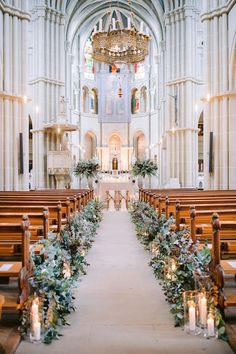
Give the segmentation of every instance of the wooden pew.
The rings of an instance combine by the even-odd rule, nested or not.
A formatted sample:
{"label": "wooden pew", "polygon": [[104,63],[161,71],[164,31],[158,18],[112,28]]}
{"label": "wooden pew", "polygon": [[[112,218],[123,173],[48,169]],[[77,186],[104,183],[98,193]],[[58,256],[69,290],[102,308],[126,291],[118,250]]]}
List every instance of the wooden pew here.
{"label": "wooden pew", "polygon": [[[48,238],[49,226],[49,212],[48,208],[44,208],[42,213],[34,212],[28,212],[28,217],[30,217],[30,222],[31,240],[33,241],[37,241],[39,236],[40,236],[46,239]],[[22,220],[22,215],[26,213],[22,212],[21,207],[20,209],[19,207],[17,212],[1,212],[0,210],[0,224],[5,224],[18,223]]]}
{"label": "wooden pew", "polygon": [[[222,261],[220,258],[220,242],[222,230],[226,230],[233,229],[236,233],[236,222],[221,222],[217,213],[212,214],[212,249],[213,267],[213,271],[216,285],[218,286],[219,305],[223,314],[226,308],[235,307],[236,305],[236,294],[226,290],[225,285],[225,275],[230,274],[236,277],[236,267],[232,267],[229,262],[233,262],[233,260],[227,261]],[[235,260],[235,266],[236,264],[236,258]]]}
{"label": "wooden pew", "polygon": [[[49,230],[55,231],[59,233],[62,227],[62,207],[60,202],[56,205],[52,205],[48,207],[44,207],[40,205],[32,205],[29,203],[25,205],[18,204],[18,206],[11,205],[5,206],[0,204],[0,215],[5,212],[8,213],[21,213],[21,215],[25,214],[36,213],[41,213],[45,210],[49,211],[48,212],[49,228]],[[31,220],[31,226],[33,223],[32,218]],[[64,210],[64,214],[66,212],[65,208]]]}
{"label": "wooden pew", "polygon": [[[2,312],[7,311],[19,311],[22,307],[29,294],[29,284],[28,279],[30,275],[31,268],[29,251],[30,241],[30,234],[29,230],[30,224],[28,216],[24,215],[22,219],[21,223],[15,224],[10,224],[8,227],[11,232],[21,237],[22,247],[22,257],[20,262],[16,262],[12,261],[10,262],[0,261],[0,278],[7,278],[11,277],[18,278],[18,284],[19,290],[15,299],[11,296],[7,296],[2,285],[0,293],[4,299],[2,306]],[[0,233],[2,226],[0,223]]]}
{"label": "wooden pew", "polygon": [[232,210],[236,204],[236,197],[220,196],[211,197],[207,196],[194,196],[190,198],[180,197],[177,199],[171,198],[171,199],[167,197],[165,201],[166,202],[161,201],[162,205],[162,210],[166,212],[165,213],[167,218],[172,215],[176,218],[177,218],[177,212],[176,205],[179,203],[181,207],[183,211],[183,209],[182,205],[185,205],[185,209],[186,208],[191,205],[215,205],[217,209],[219,205],[219,207],[223,204],[227,204],[232,207]]}
{"label": "wooden pew", "polygon": [[[180,225],[181,223],[186,224],[190,217],[189,214],[189,210],[195,208],[197,209],[198,215],[203,215],[202,216],[202,220],[198,223],[204,223],[203,217],[205,212],[209,211],[209,215],[212,215],[213,212],[218,211],[222,211],[223,216],[225,214],[227,219],[227,214],[232,215],[234,218],[234,211],[236,208],[236,203],[219,203],[218,201],[214,201],[211,203],[208,202],[208,204],[203,202],[197,203],[200,201],[195,200],[194,206],[190,204],[181,204],[178,200],[176,203],[175,207],[175,211],[176,229],[178,230],[180,229]],[[208,219],[207,214],[205,218],[206,224],[209,219],[211,218]],[[200,214],[200,211],[203,211],[202,214]],[[208,224],[210,224],[210,221],[208,221]]]}

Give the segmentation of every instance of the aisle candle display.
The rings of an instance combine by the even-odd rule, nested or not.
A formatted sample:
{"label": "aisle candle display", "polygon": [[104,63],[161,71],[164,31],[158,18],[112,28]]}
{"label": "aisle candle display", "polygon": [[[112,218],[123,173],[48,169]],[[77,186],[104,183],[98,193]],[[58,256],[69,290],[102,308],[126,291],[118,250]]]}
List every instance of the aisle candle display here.
{"label": "aisle candle display", "polygon": [[207,301],[206,297],[202,292],[200,295],[200,305],[199,303],[200,310],[199,308],[200,312],[200,321],[201,325],[205,326],[207,321]]}
{"label": "aisle candle display", "polygon": [[189,327],[190,331],[195,331],[196,327],[196,311],[194,305],[194,303],[192,302],[190,302],[189,309]]}

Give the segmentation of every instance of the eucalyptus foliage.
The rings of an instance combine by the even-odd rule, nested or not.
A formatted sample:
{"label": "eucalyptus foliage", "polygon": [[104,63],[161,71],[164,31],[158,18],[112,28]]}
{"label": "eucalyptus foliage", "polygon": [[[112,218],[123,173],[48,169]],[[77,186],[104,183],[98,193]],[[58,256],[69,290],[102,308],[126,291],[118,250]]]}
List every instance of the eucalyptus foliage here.
{"label": "eucalyptus foliage", "polygon": [[[183,297],[183,292],[189,290],[195,290],[195,283],[194,274],[203,275],[210,274],[209,268],[211,261],[211,254],[208,247],[203,247],[200,251],[197,245],[192,242],[188,228],[186,228],[178,232],[175,231],[173,217],[166,221],[164,216],[158,219],[153,208],[146,203],[138,201],[132,204],[130,210],[131,218],[135,225],[138,237],[148,250],[154,247],[155,253],[150,262],[150,265],[153,269],[154,273],[161,282],[162,287],[167,300],[170,304],[170,310],[174,317],[176,326],[183,325],[184,318]],[[219,311],[217,311],[217,318],[218,334],[221,339],[226,339],[225,330],[225,324]],[[212,306],[217,305],[217,290],[212,280],[210,283],[210,292],[214,300]],[[175,269],[167,278],[166,273],[169,268],[169,262],[173,260],[175,263]],[[154,220],[154,225],[150,232],[150,225]]]}
{"label": "eucalyptus foliage", "polygon": [[140,176],[144,177],[149,176],[153,176],[157,174],[158,167],[154,162],[149,159],[141,161],[139,160],[138,160],[133,164],[131,172],[134,176]]}
{"label": "eucalyptus foliage", "polygon": [[90,178],[88,177],[94,177],[96,176],[98,172],[100,167],[98,163],[96,161],[92,160],[80,160],[74,168],[73,172],[75,176]]}
{"label": "eucalyptus foliage", "polygon": [[21,319],[21,323],[20,330],[23,336],[28,333],[30,322],[30,308],[34,294],[36,294],[40,300],[42,314],[43,332],[43,342],[48,343],[60,336],[58,325],[63,325],[67,324],[66,316],[74,310],[73,297],[73,289],[78,283],[77,281],[80,276],[86,273],[85,268],[87,264],[85,257],[86,252],[90,248],[92,243],[101,219],[101,209],[102,205],[97,201],[92,201],[79,213],[75,213],[70,219],[66,227],[61,232],[59,237],[52,234],[48,240],[41,240],[37,243],[43,246],[39,255],[31,254],[33,265],[32,275],[30,279],[31,294],[25,304]]}

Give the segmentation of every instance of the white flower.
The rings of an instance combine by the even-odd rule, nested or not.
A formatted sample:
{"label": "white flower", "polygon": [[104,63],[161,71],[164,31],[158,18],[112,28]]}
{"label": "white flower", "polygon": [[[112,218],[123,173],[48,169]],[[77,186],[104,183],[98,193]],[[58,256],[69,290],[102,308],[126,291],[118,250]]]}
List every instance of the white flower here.
{"label": "white flower", "polygon": [[63,270],[62,272],[64,276],[64,278],[70,278],[71,274],[70,266],[66,263],[64,261],[63,266]]}

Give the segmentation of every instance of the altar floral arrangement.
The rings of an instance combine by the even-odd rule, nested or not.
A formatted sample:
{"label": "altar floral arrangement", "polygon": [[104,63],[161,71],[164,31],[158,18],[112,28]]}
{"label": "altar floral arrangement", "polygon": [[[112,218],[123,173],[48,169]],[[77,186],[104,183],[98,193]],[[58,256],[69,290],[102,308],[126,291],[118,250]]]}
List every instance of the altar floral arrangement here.
{"label": "altar floral arrangement", "polygon": [[155,176],[157,172],[158,168],[158,167],[154,162],[149,159],[141,161],[139,160],[138,160],[132,165],[131,174],[134,176],[141,176],[144,178],[147,176]]}
{"label": "altar floral arrangement", "polygon": [[[217,308],[218,300],[218,296],[217,289],[210,275],[211,252],[208,247],[204,247],[200,250],[192,241],[188,228],[186,228],[178,232],[174,232],[174,227],[171,226],[174,222],[173,218],[166,220],[165,215],[158,218],[154,209],[144,202],[137,201],[132,203],[130,210],[132,220],[135,224],[137,235],[146,248],[150,250],[152,255],[150,265],[153,269],[154,273],[161,282],[162,287],[167,300],[170,304],[170,310],[174,317],[176,326],[183,325],[184,319],[183,293],[188,290],[194,290],[196,285],[195,279],[195,275],[202,276],[200,275],[209,276],[209,292],[213,300],[212,306],[216,309],[216,322],[219,338],[223,339],[227,338],[225,331],[225,325],[220,312]],[[154,219],[155,229],[155,236],[152,229],[150,233],[149,225]]]}
{"label": "altar floral arrangement", "polygon": [[75,176],[84,177],[88,178],[91,177],[95,177],[97,174],[100,168],[99,163],[94,160],[80,160],[74,168],[73,172]]}
{"label": "altar floral arrangement", "polygon": [[73,290],[77,284],[77,280],[81,275],[86,274],[86,269],[87,263],[85,257],[87,251],[91,246],[98,227],[101,220],[101,203],[97,201],[92,201],[79,213],[75,213],[70,219],[65,229],[61,231],[60,236],[53,235],[47,240],[40,240],[38,244],[44,245],[39,255],[31,254],[33,265],[32,275],[29,280],[31,288],[31,294],[25,304],[21,319],[20,329],[22,336],[27,336],[30,323],[30,308],[32,301],[36,294],[42,305],[42,342],[49,343],[60,336],[58,326],[67,324],[66,316],[74,310],[73,295]]}

